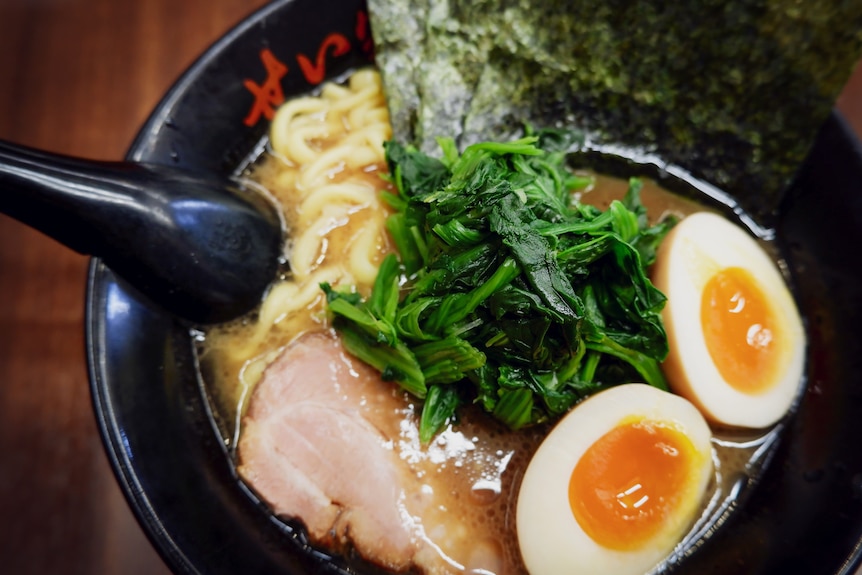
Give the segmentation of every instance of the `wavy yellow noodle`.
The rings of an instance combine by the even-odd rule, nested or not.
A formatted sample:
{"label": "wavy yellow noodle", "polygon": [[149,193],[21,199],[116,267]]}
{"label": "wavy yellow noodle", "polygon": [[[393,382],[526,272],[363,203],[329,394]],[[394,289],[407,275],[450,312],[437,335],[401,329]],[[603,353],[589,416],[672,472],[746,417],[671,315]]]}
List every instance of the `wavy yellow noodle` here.
{"label": "wavy yellow noodle", "polygon": [[306,97],[292,100],[279,107],[273,119],[270,129],[270,143],[273,150],[286,158],[290,158],[291,144],[288,140],[291,133],[291,124],[297,116],[304,116],[322,113],[326,107],[326,103],[315,97]]}
{"label": "wavy yellow noodle", "polygon": [[288,257],[292,273],[296,282],[304,282],[313,271],[321,266],[330,252],[330,235],[336,228],[344,226],[348,223],[352,205],[332,205],[325,208],[323,214],[313,222],[309,228],[302,230],[294,240],[293,247]]}
{"label": "wavy yellow noodle", "polygon": [[376,277],[379,267],[377,256],[382,250],[380,239],[383,227],[383,222],[377,222],[377,226],[368,225],[355,237],[349,253],[348,262],[349,270],[358,283],[372,284]]}
{"label": "wavy yellow noodle", "polygon": [[290,268],[284,279],[272,287],[259,308],[256,320],[239,329],[210,332],[207,336],[209,349],[218,349],[218,368],[233,385],[226,400],[240,417],[244,407],[244,400],[278,350],[305,331],[328,326],[325,297],[318,284],[326,282],[338,289],[353,289],[367,295],[376,276],[381,259],[391,248],[385,225],[386,209],[378,197],[385,184],[377,174],[386,167],[383,144],[392,135],[379,75],[375,70],[362,70],[353,74],[345,85],[330,83],[322,85],[319,96],[298,98],[285,103],[277,111],[270,127],[270,155],[258,169],[260,179],[282,205],[289,238],[285,253]]}
{"label": "wavy yellow noodle", "polygon": [[319,218],[326,206],[334,204],[348,204],[365,207],[375,206],[377,190],[367,182],[343,182],[345,183],[330,184],[317,189],[313,194],[309,194],[301,203],[300,210],[304,218],[312,220]]}

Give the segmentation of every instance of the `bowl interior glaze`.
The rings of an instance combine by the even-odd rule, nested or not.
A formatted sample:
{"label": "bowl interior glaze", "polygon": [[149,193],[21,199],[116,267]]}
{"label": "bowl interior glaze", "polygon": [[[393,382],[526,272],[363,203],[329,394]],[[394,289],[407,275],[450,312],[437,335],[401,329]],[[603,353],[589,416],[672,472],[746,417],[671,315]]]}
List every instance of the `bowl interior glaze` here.
{"label": "bowl interior glaze", "polygon": [[[680,565],[670,568],[675,574],[850,574],[859,562],[862,533],[862,339],[857,334],[862,321],[862,278],[855,249],[862,244],[862,148],[840,116],[834,114],[823,128],[812,153],[776,213],[777,238],[786,258],[809,334],[808,386],[797,413],[791,418],[769,466],[744,499],[744,504]],[[349,563],[312,550],[300,530],[278,520],[239,481],[214,423],[199,376],[190,328],[157,309],[96,259],[89,269],[86,319],[88,360],[95,413],[112,466],[129,503],[155,547],[175,573],[292,575],[355,572]],[[128,159],[230,174],[259,148],[272,109],[281,99],[312,91],[323,81],[373,62],[366,10],[362,0],[279,0],[256,12],[207,51],[172,88],[150,117],[129,152]]]}

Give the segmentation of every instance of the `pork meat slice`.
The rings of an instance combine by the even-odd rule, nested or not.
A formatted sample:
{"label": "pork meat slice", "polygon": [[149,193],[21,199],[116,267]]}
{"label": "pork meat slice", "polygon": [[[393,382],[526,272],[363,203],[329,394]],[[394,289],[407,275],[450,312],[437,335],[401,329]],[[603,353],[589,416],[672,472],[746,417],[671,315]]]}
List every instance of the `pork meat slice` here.
{"label": "pork meat slice", "polygon": [[240,476],[281,516],[301,519],[314,541],[339,549],[352,545],[362,556],[391,569],[399,570],[410,566],[423,544],[409,513],[405,508],[406,495],[421,488],[418,481],[392,448],[399,424],[404,418],[405,400],[371,368],[347,355],[337,338],[327,333],[304,335],[289,347],[268,367],[254,392],[244,419],[238,450]]}

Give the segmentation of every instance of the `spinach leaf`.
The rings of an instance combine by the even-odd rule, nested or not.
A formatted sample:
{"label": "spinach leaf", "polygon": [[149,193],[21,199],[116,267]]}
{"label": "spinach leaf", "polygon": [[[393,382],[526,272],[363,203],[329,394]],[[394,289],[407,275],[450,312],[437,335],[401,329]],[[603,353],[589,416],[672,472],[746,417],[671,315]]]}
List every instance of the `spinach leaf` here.
{"label": "spinach leaf", "polygon": [[470,400],[514,429],[558,418],[584,397],[608,386],[638,380],[666,389],[659,365],[669,350],[660,314],[666,299],[649,281],[645,269],[654,260],[656,247],[674,222],[670,219],[650,226],[640,199],[640,181],[631,179],[627,195],[604,212],[574,200],[573,190],[589,182],[567,170],[562,149],[575,135],[557,130],[537,133],[512,142],[485,142],[470,146],[460,155],[451,140],[441,139],[442,161],[392,141],[385,144],[386,156],[395,190],[384,197],[393,210],[387,224],[399,254],[385,257],[370,297],[365,302],[352,293],[337,293],[324,284],[335,327],[342,333],[347,349],[418,398],[425,398],[420,425],[420,437],[425,443],[456,417],[458,408]]}

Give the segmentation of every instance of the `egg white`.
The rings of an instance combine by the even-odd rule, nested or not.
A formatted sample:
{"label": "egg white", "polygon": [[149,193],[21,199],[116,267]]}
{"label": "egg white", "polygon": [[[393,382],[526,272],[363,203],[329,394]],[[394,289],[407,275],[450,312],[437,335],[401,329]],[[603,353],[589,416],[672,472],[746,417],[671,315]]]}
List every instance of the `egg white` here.
{"label": "egg white", "polygon": [[[693,402],[711,422],[734,427],[765,428],[777,422],[790,408],[799,389],[804,365],[805,336],[801,320],[793,299],[775,263],[749,234],[727,219],[713,213],[701,212],[686,217],[671,231],[661,244],[653,271],[653,283],[669,298],[662,314],[669,341],[670,354],[662,366],[673,390]],[[766,390],[755,394],[737,390],[724,379],[710,356],[701,324],[700,307],[704,286],[716,272],[730,267],[743,268],[751,274],[773,307],[779,330],[787,340],[787,352],[782,358],[776,383]]]}
{"label": "egg white", "polygon": [[[559,422],[540,446],[527,468],[520,488],[516,514],[517,532],[521,553],[530,575],[558,575],[568,573],[604,575],[642,574],[656,565],[673,550],[694,521],[713,473],[712,461],[711,432],[705,420],[695,407],[685,399],[644,384],[627,384],[608,389],[589,398],[577,406]],[[666,530],[638,550],[622,551],[610,549],[594,541],[580,526],[572,513],[568,494],[570,475],[583,454],[602,436],[633,416],[666,424],[683,433],[691,440],[695,453],[693,488],[669,521]]]}

